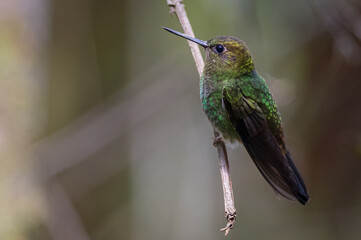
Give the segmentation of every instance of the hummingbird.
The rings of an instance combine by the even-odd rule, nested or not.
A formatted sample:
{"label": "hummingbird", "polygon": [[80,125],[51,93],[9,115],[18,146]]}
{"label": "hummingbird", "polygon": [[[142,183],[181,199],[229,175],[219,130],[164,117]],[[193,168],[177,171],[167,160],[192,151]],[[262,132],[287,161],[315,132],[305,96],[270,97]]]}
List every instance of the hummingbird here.
{"label": "hummingbird", "polygon": [[200,96],[202,108],[211,124],[220,134],[221,138],[230,143],[242,143],[256,166],[264,178],[277,194],[293,201],[298,201],[304,205],[308,202],[309,198],[305,184],[286,146],[280,113],[269,89],[264,79],[256,70],[251,53],[245,42],[233,36],[218,36],[206,41],[195,38],[168,28],[162,28],[176,35],[196,43],[205,49],[205,65],[200,80]]}

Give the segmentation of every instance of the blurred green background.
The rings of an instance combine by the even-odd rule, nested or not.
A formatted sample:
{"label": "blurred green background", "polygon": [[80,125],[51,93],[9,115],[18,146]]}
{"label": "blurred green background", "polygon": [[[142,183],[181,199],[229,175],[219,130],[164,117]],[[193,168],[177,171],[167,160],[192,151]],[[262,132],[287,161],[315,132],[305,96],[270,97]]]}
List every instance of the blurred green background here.
{"label": "blurred green background", "polygon": [[[0,240],[34,240],[181,239],[225,239],[219,229],[225,225],[222,191],[216,150],[212,145],[213,130],[200,108],[198,75],[186,42],[162,30],[161,25],[182,31],[176,17],[171,17],[166,1],[94,0],[1,0],[0,6]],[[183,1],[197,38],[207,40],[218,35],[233,35],[245,40],[252,51],[257,69],[266,79],[282,114],[288,145],[309,189],[312,201],[305,206],[277,198],[255,167],[243,148],[229,150],[229,155],[238,219],[228,239],[361,239],[361,2],[357,0],[241,0],[218,1],[214,0]]]}

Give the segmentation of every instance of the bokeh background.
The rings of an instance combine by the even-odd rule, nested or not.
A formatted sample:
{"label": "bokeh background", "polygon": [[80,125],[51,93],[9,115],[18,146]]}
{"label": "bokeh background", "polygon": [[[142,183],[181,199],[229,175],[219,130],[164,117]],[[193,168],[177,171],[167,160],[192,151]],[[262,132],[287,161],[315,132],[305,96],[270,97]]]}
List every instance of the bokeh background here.
{"label": "bokeh background", "polygon": [[[198,75],[186,42],[162,30],[161,25],[181,30],[176,17],[171,17],[166,1],[94,0],[0,0],[0,240],[29,240],[186,239],[225,239],[219,229],[225,225],[222,191],[216,150],[212,145],[213,130],[200,108]],[[216,35],[234,35],[246,41],[253,54],[257,69],[266,79],[282,114],[288,145],[309,189],[312,201],[305,206],[277,198],[258,172],[243,148],[228,151],[229,155],[238,219],[227,239],[361,239],[361,2],[357,0],[231,0],[227,1],[205,0],[194,1],[183,0],[197,38],[207,40]]]}

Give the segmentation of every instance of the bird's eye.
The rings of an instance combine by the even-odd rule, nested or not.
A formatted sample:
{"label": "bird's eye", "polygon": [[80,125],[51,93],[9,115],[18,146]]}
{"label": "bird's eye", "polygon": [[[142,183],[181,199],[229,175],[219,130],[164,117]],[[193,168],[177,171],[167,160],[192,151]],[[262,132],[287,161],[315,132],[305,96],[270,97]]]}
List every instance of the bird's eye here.
{"label": "bird's eye", "polygon": [[224,52],[225,48],[223,45],[217,44],[214,49],[215,49],[216,52],[220,54]]}

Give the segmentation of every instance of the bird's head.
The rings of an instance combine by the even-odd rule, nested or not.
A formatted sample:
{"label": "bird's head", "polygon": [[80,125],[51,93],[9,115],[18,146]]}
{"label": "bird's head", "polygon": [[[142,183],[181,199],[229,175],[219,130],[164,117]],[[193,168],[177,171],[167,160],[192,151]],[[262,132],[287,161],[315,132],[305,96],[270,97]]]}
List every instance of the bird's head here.
{"label": "bird's head", "polygon": [[219,36],[211,39],[207,41],[200,40],[181,33],[168,28],[162,27],[166,30],[174,34],[196,43],[205,48],[206,54],[206,59],[205,66],[204,71],[203,69],[204,74],[219,75],[230,75],[236,77],[243,74],[251,72],[255,69],[251,53],[248,48],[246,44],[241,40],[235,37],[229,36]]}

